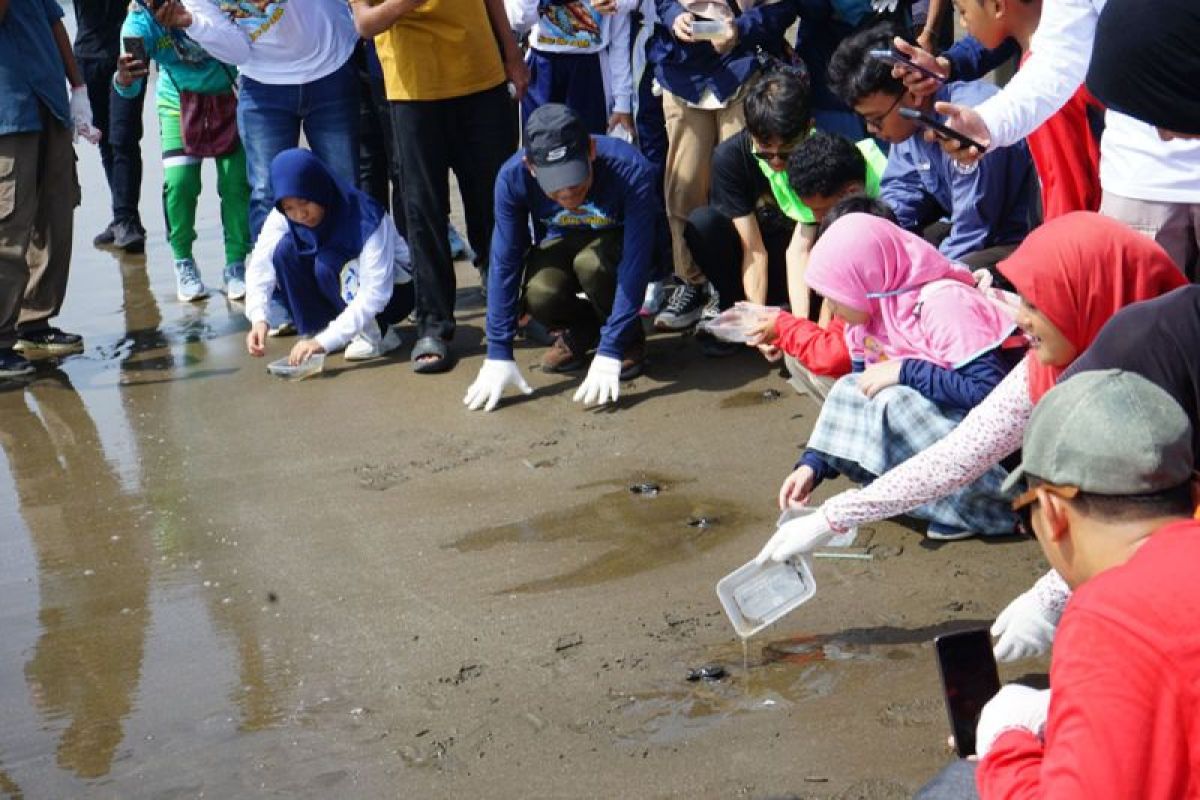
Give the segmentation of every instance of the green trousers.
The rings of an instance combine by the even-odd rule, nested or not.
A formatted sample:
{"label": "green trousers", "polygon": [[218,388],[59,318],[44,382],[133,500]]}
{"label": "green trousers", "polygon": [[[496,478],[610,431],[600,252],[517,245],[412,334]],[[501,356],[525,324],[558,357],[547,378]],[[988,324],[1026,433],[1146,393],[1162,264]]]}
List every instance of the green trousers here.
{"label": "green trousers", "polygon": [[[591,231],[572,232],[561,238],[545,241],[528,252],[526,265],[525,306],[535,319],[551,328],[569,328],[586,337],[594,336],[611,312],[616,292],[616,269],[621,260],[623,245],[623,229],[597,232]],[[577,296],[581,291],[587,300]]]}
{"label": "green trousers", "polygon": [[[158,109],[164,174],[163,201],[169,243],[175,259],[189,259],[193,257],[192,247],[197,237],[195,226],[197,204],[201,190],[201,159],[184,153],[179,110],[159,105]],[[240,141],[235,151],[215,159],[221,219],[224,233],[225,261],[230,264],[244,261],[250,250],[248,210],[250,192],[247,178],[245,153]]]}

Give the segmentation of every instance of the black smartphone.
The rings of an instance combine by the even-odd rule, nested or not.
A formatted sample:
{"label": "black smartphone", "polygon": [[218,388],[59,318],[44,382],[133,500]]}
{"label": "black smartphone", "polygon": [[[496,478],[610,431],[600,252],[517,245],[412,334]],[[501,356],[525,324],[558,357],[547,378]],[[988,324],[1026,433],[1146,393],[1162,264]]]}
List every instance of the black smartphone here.
{"label": "black smartphone", "polygon": [[999,675],[993,653],[990,631],[986,627],[937,636],[934,641],[952,731],[958,755],[964,758],[976,753],[976,730],[983,707],[1000,689]]}
{"label": "black smartphone", "polygon": [[965,147],[974,147],[981,153],[985,152],[987,148],[969,137],[947,126],[933,117],[919,110],[903,107],[897,110],[902,117],[915,121],[921,126],[934,132],[939,138],[953,140]]}
{"label": "black smartphone", "polygon": [[921,75],[941,83],[946,82],[944,77],[924,67],[917,65],[902,53],[894,49],[874,49],[869,51],[869,56],[895,67],[896,66],[916,72]]}
{"label": "black smartphone", "polygon": [[144,66],[148,66],[148,59],[143,39],[139,37],[123,37],[122,41],[125,52],[129,54],[133,59],[139,62]]}

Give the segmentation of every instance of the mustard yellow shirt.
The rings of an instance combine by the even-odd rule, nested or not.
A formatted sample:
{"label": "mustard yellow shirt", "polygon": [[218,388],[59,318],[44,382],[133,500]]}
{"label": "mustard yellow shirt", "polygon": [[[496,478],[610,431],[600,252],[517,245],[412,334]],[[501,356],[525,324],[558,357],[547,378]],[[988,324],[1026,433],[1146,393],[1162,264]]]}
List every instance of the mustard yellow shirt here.
{"label": "mustard yellow shirt", "polygon": [[387,97],[393,101],[427,101],[460,97],[496,87],[506,79],[499,49],[492,31],[484,0],[430,0],[401,18],[390,28],[374,38],[384,77]]}

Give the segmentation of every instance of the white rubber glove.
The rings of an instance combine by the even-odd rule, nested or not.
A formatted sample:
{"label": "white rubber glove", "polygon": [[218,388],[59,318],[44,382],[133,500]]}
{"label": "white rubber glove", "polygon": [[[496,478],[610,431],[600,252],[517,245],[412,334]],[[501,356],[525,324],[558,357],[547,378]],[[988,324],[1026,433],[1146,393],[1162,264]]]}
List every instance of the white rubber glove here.
{"label": "white rubber glove", "polygon": [[1056,573],[1052,572],[1042,578],[1031,588],[1012,601],[1000,614],[991,628],[991,633],[997,640],[993,650],[997,661],[1006,662],[1044,654],[1050,650],[1067,595],[1059,596],[1068,590]]}
{"label": "white rubber glove", "polygon": [[575,402],[583,401],[585,405],[602,405],[610,401],[614,402],[618,399],[621,360],[608,356],[596,355],[582,384],[573,396]]}
{"label": "white rubber glove", "polygon": [[830,526],[823,512],[818,509],[813,512],[788,521],[781,525],[756,557],[755,562],[760,565],[765,564],[768,560],[782,562],[800,553],[807,553],[826,544],[835,536],[835,532]]}
{"label": "white rubber glove", "polygon": [[1040,737],[1046,722],[1050,700],[1050,689],[1038,690],[1019,684],[1007,684],[983,708],[977,728],[976,739],[976,753],[981,758],[985,756],[1003,732],[1013,729],[1024,729]]}
{"label": "white rubber glove", "polygon": [[496,407],[505,389],[509,386],[514,386],[527,395],[532,393],[532,389],[523,377],[514,360],[485,359],[476,379],[469,387],[462,402],[471,410],[477,410],[482,407],[489,412]]}
{"label": "white rubber glove", "polygon": [[94,145],[99,144],[101,137],[101,133],[93,124],[92,111],[85,87],[73,87],[70,93],[69,110],[74,128],[73,141],[77,141],[80,136]]}

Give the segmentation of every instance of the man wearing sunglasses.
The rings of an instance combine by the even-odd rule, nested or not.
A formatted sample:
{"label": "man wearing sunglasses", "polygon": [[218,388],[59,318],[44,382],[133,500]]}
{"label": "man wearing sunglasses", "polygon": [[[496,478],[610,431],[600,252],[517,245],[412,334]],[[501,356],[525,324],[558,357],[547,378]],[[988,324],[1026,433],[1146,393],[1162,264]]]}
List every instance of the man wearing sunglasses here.
{"label": "man wearing sunglasses", "polygon": [[1165,799],[1193,796],[1199,776],[1191,771],[1200,763],[1200,731],[1196,727],[1200,680],[1200,583],[1195,577],[1200,559],[1200,523],[1191,517],[1197,500],[1190,420],[1174,399],[1161,388],[1132,372],[1106,370],[1080,373],[1049,392],[1036,407],[1025,434],[1022,462],[1009,479],[1009,489],[1023,480],[1029,488],[1014,502],[1051,564],[1075,591],[1058,625],[1050,674],[1053,695],[1015,684],[1004,687],[984,708],[978,727],[978,791],[983,799],[1015,797]]}
{"label": "man wearing sunglasses", "polygon": [[[800,271],[821,220],[790,187],[788,167],[791,156],[813,133],[808,84],[803,74],[790,68],[778,68],[760,78],[748,91],[743,106],[747,128],[720,144],[713,153],[710,204],[694,210],[688,218],[683,237],[698,268],[717,289],[721,311],[743,300],[762,305],[787,303],[791,294],[793,314],[808,317],[808,291],[789,293],[789,276]],[[859,144],[865,166],[858,185],[876,197],[886,159],[871,139]],[[741,349],[740,345],[721,342],[711,337],[698,336],[705,354],[718,357]],[[661,325],[657,327],[675,329],[676,325]],[[699,318],[698,310],[688,324]]]}

